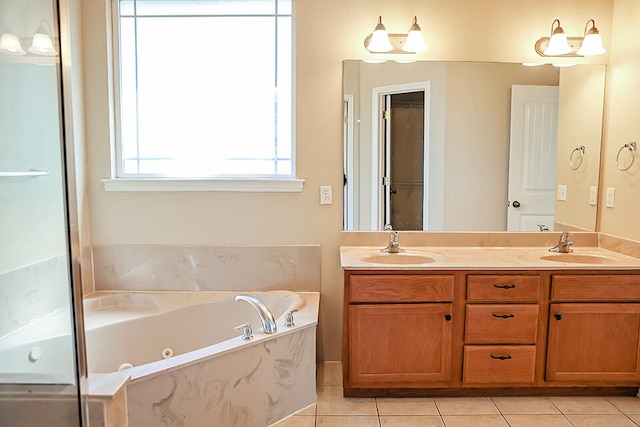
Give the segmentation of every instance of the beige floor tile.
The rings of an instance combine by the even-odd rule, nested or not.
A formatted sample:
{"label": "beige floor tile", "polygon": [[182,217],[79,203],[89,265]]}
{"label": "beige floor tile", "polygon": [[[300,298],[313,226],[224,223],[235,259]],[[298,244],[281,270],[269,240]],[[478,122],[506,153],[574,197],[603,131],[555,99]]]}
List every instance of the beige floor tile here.
{"label": "beige floor tile", "polygon": [[316,425],[318,427],[379,427],[380,425],[377,416],[336,416],[324,415],[319,417],[318,415]]}
{"label": "beige floor tile", "polygon": [[435,398],[435,402],[441,415],[471,415],[494,414],[498,414],[500,413],[490,397],[456,397],[454,398]]}
{"label": "beige floor tile", "polygon": [[621,396],[617,397],[609,397],[608,400],[615,406],[625,414],[640,414],[640,398],[633,396]]}
{"label": "beige floor tile", "polygon": [[318,405],[314,404],[302,410],[295,414],[295,415],[304,416],[313,416],[316,414],[316,410],[317,406]]}
{"label": "beige floor tile", "polygon": [[379,415],[439,415],[438,411],[435,405],[433,398],[376,398]]}
{"label": "beige floor tile", "polygon": [[411,415],[407,416],[381,416],[380,419],[382,427],[445,427],[440,417],[441,416],[424,416]]}
{"label": "beige floor tile", "polygon": [[272,425],[272,427],[315,427],[316,422],[315,421],[315,416],[303,416],[295,415],[277,423]]}
{"label": "beige floor tile", "polygon": [[320,415],[373,415],[377,417],[377,410],[374,398],[344,398],[342,395],[343,392],[342,387],[330,386],[320,386],[318,389],[317,414]]}
{"label": "beige floor tile", "polygon": [[502,415],[447,415],[442,417],[446,426],[447,427],[510,427]]}
{"label": "beige floor tile", "polygon": [[492,400],[502,414],[560,414],[560,412],[550,400],[546,397],[494,397]]}
{"label": "beige floor tile", "polygon": [[317,384],[321,386],[326,385],[342,386],[342,362],[323,362],[318,364],[317,371]]}
{"label": "beige floor tile", "polygon": [[602,426],[611,427],[636,427],[636,424],[624,415],[600,415],[590,414],[588,415],[567,415],[567,417],[575,427],[604,427]]}
{"label": "beige floor tile", "polygon": [[604,397],[551,397],[549,398],[560,411],[564,414],[620,414],[620,411]]}
{"label": "beige floor tile", "polygon": [[535,415],[503,415],[511,427],[572,427],[572,424],[564,417],[566,416],[560,414],[556,415],[537,414]]}
{"label": "beige floor tile", "polygon": [[640,414],[631,414],[627,416],[637,424],[640,425]]}

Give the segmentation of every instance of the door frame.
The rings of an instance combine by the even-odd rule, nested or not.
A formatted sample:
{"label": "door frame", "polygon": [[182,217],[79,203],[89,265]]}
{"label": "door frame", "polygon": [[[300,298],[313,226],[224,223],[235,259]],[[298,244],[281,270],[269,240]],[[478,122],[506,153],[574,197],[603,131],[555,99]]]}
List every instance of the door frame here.
{"label": "door frame", "polygon": [[343,189],[344,193],[343,208],[343,224],[344,230],[354,230],[355,209],[354,196],[354,182],[356,170],[354,155],[354,95],[350,94],[344,94],[344,119],[343,130],[344,146],[343,160],[344,168],[343,172],[346,176],[346,182]]}
{"label": "door frame", "polygon": [[395,85],[375,87],[372,90],[372,118],[377,118],[372,123],[372,155],[371,180],[372,184],[371,191],[371,223],[372,229],[382,230],[384,226],[384,210],[382,203],[385,197],[382,182],[384,167],[383,163],[385,146],[382,113],[384,105],[384,96],[412,92],[424,92],[424,130],[423,189],[423,230],[428,230],[429,218],[429,157],[430,129],[429,125],[430,109],[430,81],[421,81]]}

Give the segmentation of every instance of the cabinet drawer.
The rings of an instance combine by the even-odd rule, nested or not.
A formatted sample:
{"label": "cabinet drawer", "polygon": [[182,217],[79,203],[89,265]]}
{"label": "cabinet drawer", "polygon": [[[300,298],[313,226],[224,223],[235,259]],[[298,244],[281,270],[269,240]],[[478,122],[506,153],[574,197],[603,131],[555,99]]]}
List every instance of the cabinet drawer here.
{"label": "cabinet drawer", "polygon": [[350,302],[449,302],[453,300],[454,280],[454,275],[351,275],[350,280]]}
{"label": "cabinet drawer", "polygon": [[529,275],[469,275],[467,279],[467,300],[471,301],[522,302],[537,302],[539,297],[540,287],[540,280],[539,276]]}
{"label": "cabinet drawer", "polygon": [[499,343],[522,344],[534,344],[536,340],[539,308],[537,304],[525,304],[521,305],[509,304],[468,304],[466,308],[465,339],[466,343]]}
{"label": "cabinet drawer", "polygon": [[536,347],[532,345],[525,346],[465,346],[464,355],[463,383],[530,383],[534,382]]}
{"label": "cabinet drawer", "polygon": [[552,300],[561,301],[625,301],[636,302],[640,301],[640,275],[628,275],[554,275],[552,278],[552,289],[551,296]]}

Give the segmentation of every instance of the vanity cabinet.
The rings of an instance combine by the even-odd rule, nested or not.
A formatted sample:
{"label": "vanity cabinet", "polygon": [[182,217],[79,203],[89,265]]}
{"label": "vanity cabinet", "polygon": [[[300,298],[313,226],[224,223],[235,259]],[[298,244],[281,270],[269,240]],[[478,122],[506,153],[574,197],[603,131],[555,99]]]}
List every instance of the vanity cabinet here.
{"label": "vanity cabinet", "polygon": [[345,396],[429,396],[635,394],[640,383],[640,272],[632,270],[572,270],[484,271],[448,270],[347,270],[345,274],[343,347],[343,387]]}
{"label": "vanity cabinet", "polygon": [[548,340],[546,379],[550,382],[591,383],[630,383],[637,384],[640,378],[640,276],[632,275],[553,275],[552,280]]}
{"label": "vanity cabinet", "polygon": [[454,274],[359,274],[355,273],[346,275],[345,298],[346,307],[345,326],[345,356],[343,362],[345,366],[345,389],[363,387],[383,388],[390,387],[442,387],[450,385],[451,379],[454,307]]}

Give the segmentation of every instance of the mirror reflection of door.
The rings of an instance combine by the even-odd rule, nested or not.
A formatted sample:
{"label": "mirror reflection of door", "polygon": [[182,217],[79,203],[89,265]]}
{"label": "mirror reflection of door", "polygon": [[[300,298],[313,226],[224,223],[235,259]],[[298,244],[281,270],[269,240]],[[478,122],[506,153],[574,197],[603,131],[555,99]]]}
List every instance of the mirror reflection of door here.
{"label": "mirror reflection of door", "polygon": [[507,225],[507,231],[541,231],[545,226],[547,230],[554,230],[555,175],[556,165],[558,118],[558,102],[559,90],[558,86],[514,85],[512,89],[510,147]]}
{"label": "mirror reflection of door", "polygon": [[384,187],[384,214],[385,224],[390,224],[394,230],[423,230],[424,179],[425,91],[419,91],[415,92],[399,93],[384,95],[383,127],[384,145],[384,169],[382,182]]}

